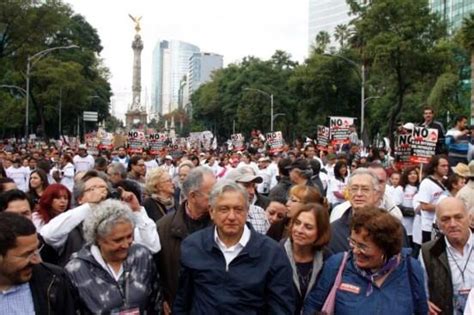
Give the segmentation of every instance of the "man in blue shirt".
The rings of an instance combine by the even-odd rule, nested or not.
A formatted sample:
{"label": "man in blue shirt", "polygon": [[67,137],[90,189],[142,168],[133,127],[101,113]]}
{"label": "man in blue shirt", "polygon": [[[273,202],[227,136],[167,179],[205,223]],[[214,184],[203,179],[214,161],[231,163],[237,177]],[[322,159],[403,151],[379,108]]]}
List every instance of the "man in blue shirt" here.
{"label": "man in blue shirt", "polygon": [[217,184],[212,191],[209,198],[211,206],[210,212],[214,225],[199,231],[186,238],[181,245],[181,270],[178,291],[173,308],[173,314],[293,314],[295,307],[295,294],[292,281],[292,270],[287,257],[282,247],[268,237],[257,232],[250,226],[246,224],[249,206],[247,192],[239,185],[234,182],[224,180]]}
{"label": "man in blue shirt", "polygon": [[466,125],[467,123],[467,116],[461,115],[456,118],[454,127],[447,131],[445,141],[448,151],[448,158],[449,164],[453,167],[460,163],[468,164],[467,155],[468,155],[470,140],[471,140],[469,127],[468,129]]}
{"label": "man in blue shirt", "polygon": [[3,314],[75,314],[75,303],[69,282],[62,269],[46,263],[42,263],[38,247],[39,243],[35,227],[31,221],[24,217],[14,213],[6,212],[0,212],[0,309]]}

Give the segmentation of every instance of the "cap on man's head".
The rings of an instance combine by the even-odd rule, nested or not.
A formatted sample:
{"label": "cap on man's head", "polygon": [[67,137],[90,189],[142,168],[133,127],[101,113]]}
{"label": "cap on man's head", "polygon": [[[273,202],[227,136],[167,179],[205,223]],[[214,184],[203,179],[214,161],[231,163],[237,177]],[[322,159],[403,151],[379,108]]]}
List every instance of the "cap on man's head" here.
{"label": "cap on man's head", "polygon": [[247,166],[243,166],[236,169],[232,170],[226,175],[226,179],[227,179],[240,183],[248,183],[253,182],[259,184],[263,182],[263,178],[259,176],[258,177],[252,167]]}
{"label": "cap on man's head", "polygon": [[260,158],[259,157],[258,162],[271,162],[271,161],[270,157],[266,156],[264,156]]}
{"label": "cap on man's head", "polygon": [[164,159],[167,160],[173,160],[172,156],[170,155],[166,155]]}
{"label": "cap on man's head", "polygon": [[79,150],[83,149],[84,150],[88,149],[86,148],[88,147],[84,144],[80,144],[78,147]]}
{"label": "cap on man's head", "polygon": [[337,158],[336,154],[332,153],[331,153],[327,155],[326,158],[328,160],[333,160]]}

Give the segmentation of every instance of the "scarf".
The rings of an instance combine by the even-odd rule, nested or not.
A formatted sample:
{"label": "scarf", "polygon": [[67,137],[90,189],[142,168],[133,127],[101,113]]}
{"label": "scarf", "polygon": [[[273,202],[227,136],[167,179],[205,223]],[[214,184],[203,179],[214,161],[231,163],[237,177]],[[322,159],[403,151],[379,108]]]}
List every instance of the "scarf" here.
{"label": "scarf", "polygon": [[394,255],[384,263],[384,264],[381,268],[374,272],[365,270],[359,268],[355,262],[354,263],[355,268],[358,273],[369,282],[367,290],[366,296],[370,296],[373,292],[373,285],[375,281],[383,277],[396,268],[397,268],[400,262],[399,255]]}
{"label": "scarf", "polygon": [[166,212],[169,212],[169,210],[174,208],[174,198],[172,197],[166,199],[156,194],[153,194],[150,196],[161,204],[166,208]]}

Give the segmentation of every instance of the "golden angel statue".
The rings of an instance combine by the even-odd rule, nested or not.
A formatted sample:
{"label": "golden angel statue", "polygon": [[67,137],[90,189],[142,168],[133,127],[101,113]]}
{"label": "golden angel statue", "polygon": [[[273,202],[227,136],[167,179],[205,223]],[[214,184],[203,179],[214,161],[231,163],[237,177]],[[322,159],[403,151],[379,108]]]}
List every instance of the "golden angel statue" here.
{"label": "golden angel statue", "polygon": [[136,17],[135,17],[130,14],[129,13],[129,17],[134,21],[135,25],[135,29],[137,33],[139,33],[141,29],[140,26],[140,22],[142,18],[142,16]]}

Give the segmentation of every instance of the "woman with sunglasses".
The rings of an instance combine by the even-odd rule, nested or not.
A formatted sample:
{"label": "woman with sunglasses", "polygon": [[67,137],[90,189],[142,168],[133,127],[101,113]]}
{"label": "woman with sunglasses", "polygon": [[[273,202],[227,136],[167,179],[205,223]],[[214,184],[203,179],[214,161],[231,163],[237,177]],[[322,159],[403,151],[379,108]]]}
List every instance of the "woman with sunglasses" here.
{"label": "woman with sunglasses", "polygon": [[[427,298],[424,286],[424,275],[420,263],[409,255],[408,251],[402,251],[403,228],[401,222],[385,211],[374,207],[360,209],[353,217],[351,223],[351,233],[348,240],[351,249],[345,261],[343,252],[330,257],[326,262],[320,278],[306,299],[303,314],[313,314],[317,311],[321,311],[333,286],[337,289],[335,295],[331,295],[334,299],[334,314],[428,314]],[[340,267],[344,261],[340,282],[335,281]]]}

